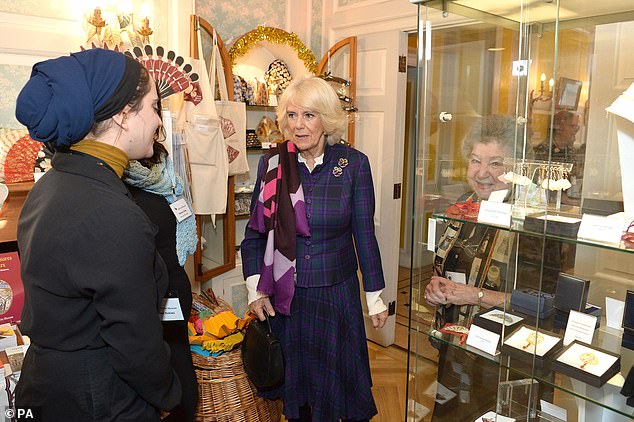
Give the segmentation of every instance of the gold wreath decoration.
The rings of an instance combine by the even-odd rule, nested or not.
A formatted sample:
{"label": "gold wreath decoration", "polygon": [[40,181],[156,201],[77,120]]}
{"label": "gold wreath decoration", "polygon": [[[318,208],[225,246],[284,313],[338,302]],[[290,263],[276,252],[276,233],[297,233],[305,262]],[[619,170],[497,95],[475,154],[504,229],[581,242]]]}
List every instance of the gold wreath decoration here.
{"label": "gold wreath decoration", "polygon": [[314,55],[311,50],[307,48],[295,33],[290,33],[278,28],[258,26],[257,28],[247,33],[234,42],[228,53],[231,60],[232,65],[235,65],[236,59],[246,54],[252,48],[256,46],[259,42],[266,41],[278,44],[287,45],[297,52],[298,57],[303,61],[306,68],[312,73],[316,73],[317,67],[317,63]]}

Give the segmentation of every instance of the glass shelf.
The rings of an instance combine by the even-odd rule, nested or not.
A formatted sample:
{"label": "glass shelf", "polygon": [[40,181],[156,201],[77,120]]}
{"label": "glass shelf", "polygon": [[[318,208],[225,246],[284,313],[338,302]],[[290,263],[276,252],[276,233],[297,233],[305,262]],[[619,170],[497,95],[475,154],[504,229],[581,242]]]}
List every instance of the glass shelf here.
{"label": "glass shelf", "polygon": [[523,229],[523,220],[517,219],[513,219],[510,228],[490,224],[482,223],[470,218],[456,218],[443,213],[434,212],[431,216],[436,219],[448,221],[453,221],[463,223],[471,223],[506,231],[534,237],[564,242],[572,244],[584,245],[633,254],[634,254],[634,249],[629,249],[624,247],[621,241],[621,245],[617,245],[588,240],[555,235],[547,233],[540,233]]}
{"label": "glass shelf", "polygon": [[[436,341],[451,347],[462,350],[472,355],[483,358],[492,363],[498,365],[515,377],[530,378],[556,389],[588,401],[622,415],[632,417],[631,413],[627,413],[623,410],[628,408],[624,406],[617,407],[605,403],[596,397],[603,397],[621,388],[606,382],[602,387],[593,387],[567,375],[552,371],[551,364],[554,358],[547,362],[541,367],[533,366],[533,362],[528,352],[526,359],[521,359],[499,352],[494,356],[461,342],[459,336],[443,333],[435,329],[419,330],[411,329],[418,334],[423,333],[427,335],[431,341]],[[620,333],[615,330],[606,331],[599,328],[595,333],[595,338],[592,345],[621,355],[621,370],[627,372],[634,361],[634,351],[620,347],[621,339]],[[620,396],[619,402],[623,405],[628,397]],[[563,337],[563,330],[553,331]]]}

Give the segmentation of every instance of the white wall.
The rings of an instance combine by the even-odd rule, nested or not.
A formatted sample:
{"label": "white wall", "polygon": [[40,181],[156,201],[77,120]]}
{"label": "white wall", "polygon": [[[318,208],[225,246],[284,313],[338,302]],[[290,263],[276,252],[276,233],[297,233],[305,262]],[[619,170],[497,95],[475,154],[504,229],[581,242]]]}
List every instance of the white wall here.
{"label": "white wall", "polygon": [[[28,79],[32,65],[43,60],[69,54],[71,52],[78,51],[86,39],[84,13],[92,8],[89,1],[80,2],[69,0],[2,0],[0,7],[0,93],[0,127],[22,128],[14,117],[15,99],[19,91]],[[148,2],[147,12],[153,31],[152,44],[161,44],[187,56],[189,50],[189,16],[192,10],[192,1],[179,0],[152,0]],[[142,9],[142,0],[132,0],[133,10],[139,14]]]}

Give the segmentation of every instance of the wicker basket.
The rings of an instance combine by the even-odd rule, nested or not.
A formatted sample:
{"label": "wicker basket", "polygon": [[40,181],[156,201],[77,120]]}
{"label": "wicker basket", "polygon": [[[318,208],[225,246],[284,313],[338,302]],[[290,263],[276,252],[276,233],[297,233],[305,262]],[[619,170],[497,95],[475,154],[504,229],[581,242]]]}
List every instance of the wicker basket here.
{"label": "wicker basket", "polygon": [[243,369],[241,352],[238,348],[217,357],[206,357],[193,353],[192,357],[198,382],[199,400],[195,416],[195,421],[212,421],[225,422],[244,421],[279,422],[281,417],[281,402],[268,400],[258,397],[256,388],[252,385]]}

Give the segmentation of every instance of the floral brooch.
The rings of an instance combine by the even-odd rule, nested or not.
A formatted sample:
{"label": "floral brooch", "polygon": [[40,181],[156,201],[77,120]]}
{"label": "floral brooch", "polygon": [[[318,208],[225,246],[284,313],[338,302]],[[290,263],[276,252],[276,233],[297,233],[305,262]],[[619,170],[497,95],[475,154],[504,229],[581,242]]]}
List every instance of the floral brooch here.
{"label": "floral brooch", "polygon": [[332,172],[335,177],[340,177],[343,173],[343,168],[345,168],[348,164],[348,160],[345,158],[340,158],[338,161],[338,165],[334,167]]}

